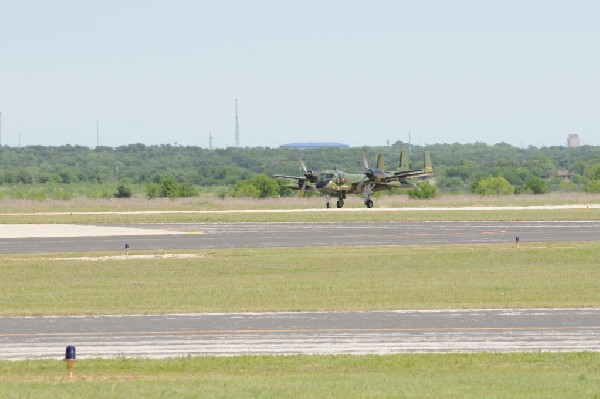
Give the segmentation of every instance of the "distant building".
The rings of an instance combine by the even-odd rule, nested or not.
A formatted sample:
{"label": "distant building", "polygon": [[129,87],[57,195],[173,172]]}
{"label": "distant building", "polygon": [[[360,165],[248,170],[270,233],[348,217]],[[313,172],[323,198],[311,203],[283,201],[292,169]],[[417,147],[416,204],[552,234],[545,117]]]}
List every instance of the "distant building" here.
{"label": "distant building", "polygon": [[580,144],[580,139],[578,135],[579,134],[569,134],[568,137],[567,143],[567,147],[578,147],[582,144]]}
{"label": "distant building", "polygon": [[557,177],[563,178],[564,179],[568,179],[573,176],[573,173],[572,173],[566,169],[561,169],[557,170]]}
{"label": "distant building", "polygon": [[281,145],[280,148],[293,148],[297,149],[316,148],[325,147],[346,148],[350,146],[342,143],[322,142],[308,142],[306,143],[292,143]]}

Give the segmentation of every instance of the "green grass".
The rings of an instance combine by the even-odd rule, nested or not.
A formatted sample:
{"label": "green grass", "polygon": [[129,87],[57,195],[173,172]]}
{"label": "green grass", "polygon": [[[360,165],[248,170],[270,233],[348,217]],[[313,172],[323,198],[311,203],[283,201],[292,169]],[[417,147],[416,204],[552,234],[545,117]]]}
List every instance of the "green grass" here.
{"label": "green grass", "polygon": [[356,207],[355,212],[340,212],[336,209],[332,209],[326,212],[296,212],[274,213],[261,212],[249,213],[240,212],[228,213],[198,213],[182,211],[182,213],[131,214],[127,213],[89,214],[64,213],[51,215],[39,213],[38,214],[0,215],[0,224],[55,224],[59,223],[80,224],[137,223],[198,223],[207,222],[211,223],[220,222],[323,222],[364,221],[433,221],[437,220],[450,221],[552,221],[600,220],[600,209],[522,210],[434,211],[436,210],[375,212]]}
{"label": "green grass", "polygon": [[79,254],[61,255],[4,255],[0,263],[0,315],[133,314],[144,313],[196,312],[297,311],[395,309],[573,307],[600,307],[600,270],[598,263],[600,248],[596,243],[556,243],[552,244],[503,245],[394,247],[326,247],[279,249],[208,250],[195,252],[199,257],[190,259],[157,258],[149,259],[128,258],[91,261]]}
{"label": "green grass", "polygon": [[472,398],[600,398],[600,353],[533,353],[528,354],[409,354],[378,356],[254,356],[232,357],[189,357],[160,360],[135,359],[81,360],[76,363],[74,378],[68,381],[64,362],[57,360],[0,362],[0,398],[71,398],[92,397],[115,398],[161,397],[262,398],[302,397],[343,398],[367,397],[388,398],[432,398],[449,397]]}

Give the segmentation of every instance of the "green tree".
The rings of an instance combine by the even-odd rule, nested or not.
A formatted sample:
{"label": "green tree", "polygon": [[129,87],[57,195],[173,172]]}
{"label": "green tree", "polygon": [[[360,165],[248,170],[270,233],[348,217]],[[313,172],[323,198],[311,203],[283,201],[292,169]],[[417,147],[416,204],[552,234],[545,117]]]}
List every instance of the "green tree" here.
{"label": "green tree", "polygon": [[537,176],[530,176],[526,181],[524,186],[525,190],[533,193],[534,194],[544,194],[549,192],[549,186],[548,182],[541,178]]}
{"label": "green tree", "polygon": [[282,179],[275,179],[277,184],[278,184],[278,188],[279,196],[282,197],[288,197],[294,195],[295,190],[292,189],[287,186],[288,182]]}
{"label": "green tree", "polygon": [[474,191],[476,194],[483,195],[510,195],[514,194],[515,188],[503,177],[489,177],[481,180],[476,184]]}
{"label": "green tree", "polygon": [[586,177],[592,180],[600,180],[600,163],[597,163],[592,165],[587,168],[585,173]]}

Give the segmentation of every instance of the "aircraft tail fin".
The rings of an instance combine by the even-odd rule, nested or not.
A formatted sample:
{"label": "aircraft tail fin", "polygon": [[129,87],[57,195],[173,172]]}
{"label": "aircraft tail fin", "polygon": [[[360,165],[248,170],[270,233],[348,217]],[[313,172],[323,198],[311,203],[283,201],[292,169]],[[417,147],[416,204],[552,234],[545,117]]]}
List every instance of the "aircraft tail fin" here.
{"label": "aircraft tail fin", "polygon": [[407,150],[406,149],[402,149],[400,153],[400,158],[399,167],[398,171],[406,171],[410,170],[409,167],[409,155]]}
{"label": "aircraft tail fin", "polygon": [[377,169],[381,170],[381,171],[385,170],[384,165],[384,155],[385,154],[381,153],[378,155],[377,162],[377,166],[376,164]]}
{"label": "aircraft tail fin", "polygon": [[433,173],[433,168],[430,154],[427,150],[424,154],[424,158],[425,172],[428,173]]}

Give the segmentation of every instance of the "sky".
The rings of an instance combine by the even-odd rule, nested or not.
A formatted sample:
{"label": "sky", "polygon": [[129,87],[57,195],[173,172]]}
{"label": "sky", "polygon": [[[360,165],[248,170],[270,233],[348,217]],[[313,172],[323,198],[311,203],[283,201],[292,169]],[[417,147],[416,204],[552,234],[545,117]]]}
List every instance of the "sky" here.
{"label": "sky", "polygon": [[10,146],[45,145],[119,146],[135,143],[208,147],[211,134],[214,148],[223,148],[235,145],[235,99],[238,99],[239,143],[241,147],[273,147],[292,142],[338,142],[356,146],[382,146],[399,140],[419,145],[439,143],[507,143],[518,147],[566,145],[568,134],[579,134],[582,144],[600,146],[600,2],[593,0],[395,0],[163,0],[0,0],[0,80],[1,144]]}

